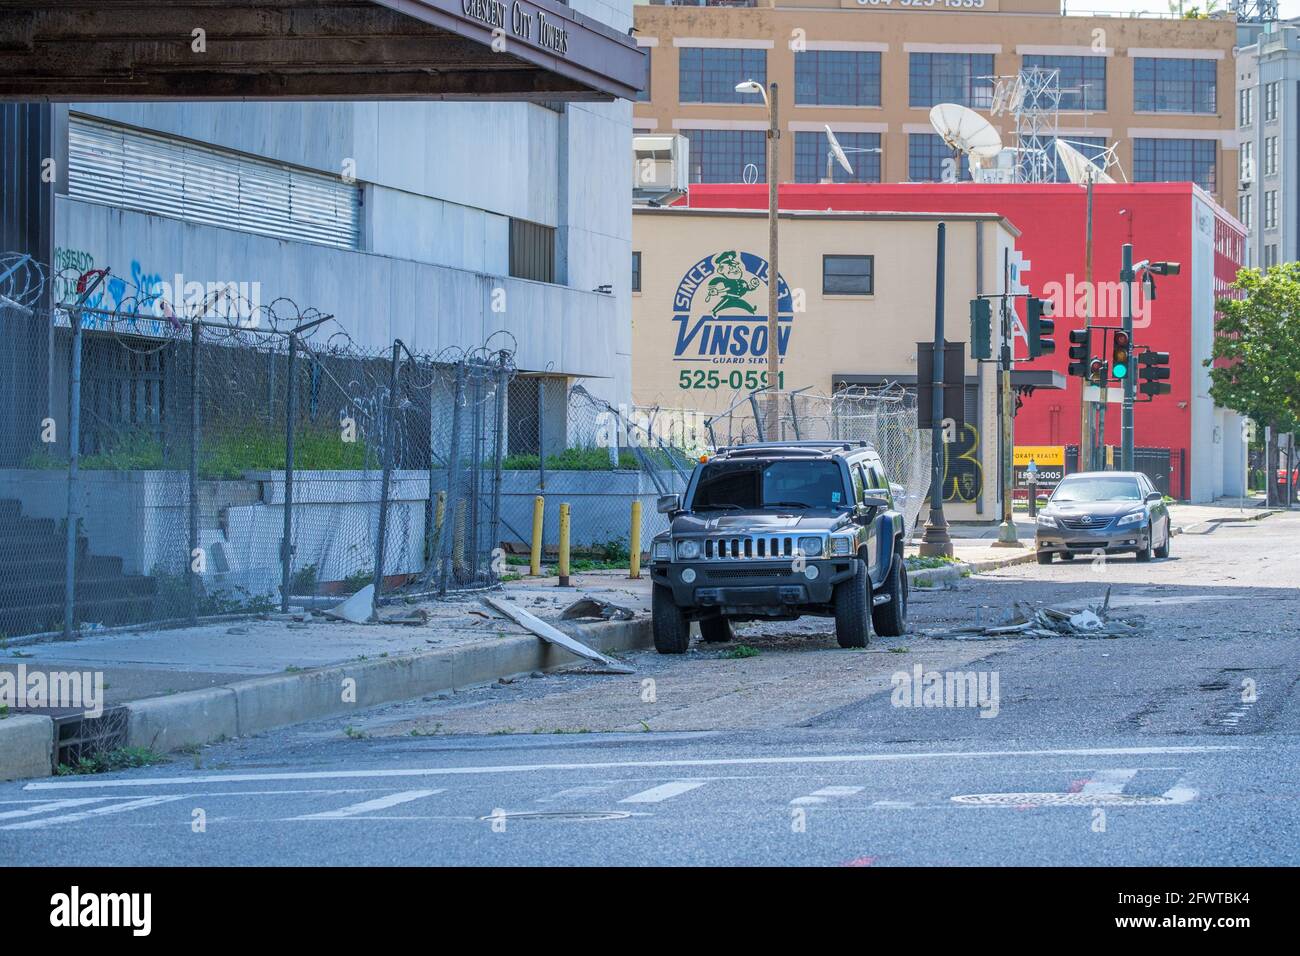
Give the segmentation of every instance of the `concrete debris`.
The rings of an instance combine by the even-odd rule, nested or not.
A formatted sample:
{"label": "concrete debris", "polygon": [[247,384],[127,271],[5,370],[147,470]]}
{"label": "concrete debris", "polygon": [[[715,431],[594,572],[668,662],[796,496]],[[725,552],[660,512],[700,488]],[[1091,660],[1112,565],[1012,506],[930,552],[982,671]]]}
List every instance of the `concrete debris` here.
{"label": "concrete debris", "polygon": [[1112,615],[1110,608],[1110,588],[1098,607],[1079,610],[1068,610],[1055,607],[1033,608],[1019,601],[994,624],[987,626],[976,625],[930,635],[936,639],[959,640],[987,640],[1001,638],[1025,638],[1038,639],[1063,637],[1109,639],[1135,635],[1143,630],[1146,621],[1140,616],[1117,617]]}
{"label": "concrete debris", "polygon": [[636,614],[631,609],[596,598],[590,597],[584,597],[570,604],[564,608],[560,615],[560,620],[566,620],[588,618],[598,618],[606,620],[632,620]]}
{"label": "concrete debris", "polygon": [[483,599],[491,608],[498,611],[547,642],[557,645],[578,656],[603,665],[613,673],[626,674],[635,672],[633,668],[606,656],[565,634],[554,626],[540,619],[528,611],[500,598],[489,596]]}
{"label": "concrete debris", "polygon": [[328,617],[357,624],[366,624],[372,622],[372,610],[374,590],[374,584],[368,584],[343,602],[332,608],[326,609],[323,613]]}
{"label": "concrete debris", "polygon": [[411,626],[421,626],[427,624],[429,619],[429,613],[427,609],[421,607],[394,608],[382,610],[379,614],[380,623],[400,624]]}

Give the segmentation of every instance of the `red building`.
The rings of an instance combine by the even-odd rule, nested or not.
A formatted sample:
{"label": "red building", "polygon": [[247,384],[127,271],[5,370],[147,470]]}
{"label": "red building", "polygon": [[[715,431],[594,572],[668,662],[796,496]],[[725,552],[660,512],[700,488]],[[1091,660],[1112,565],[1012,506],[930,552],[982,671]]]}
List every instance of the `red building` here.
{"label": "red building", "polygon": [[[1134,442],[1138,448],[1170,449],[1168,489],[1177,497],[1198,501],[1239,494],[1244,480],[1245,453],[1239,416],[1215,406],[1208,396],[1209,378],[1203,363],[1210,355],[1216,300],[1233,280],[1244,254],[1245,227],[1200,188],[1190,183],[1099,184],[1094,191],[1093,278],[1096,296],[1095,325],[1120,325],[1119,275],[1122,244],[1132,242],[1135,259],[1178,261],[1182,274],[1158,279],[1157,300],[1148,303],[1139,291],[1135,304],[1134,344],[1171,354],[1171,394],[1137,405]],[[780,189],[781,208],[847,211],[982,212],[1003,215],[1022,231],[1017,246],[1023,260],[1012,276],[1032,293],[1056,302],[1056,353],[1030,362],[1022,332],[1016,341],[1017,369],[1053,369],[1065,375],[1068,362],[1068,332],[1084,325],[1086,192],[1073,184],[956,184],[783,184]],[[1081,380],[1067,376],[1065,390],[1039,390],[1026,398],[1014,422],[1017,445],[1077,445],[1080,436]],[[767,187],[763,184],[700,184],[690,187],[689,205],[714,208],[767,208]],[[1120,441],[1120,405],[1108,407],[1105,441],[1118,447]],[[950,340],[966,339],[965,303],[958,303],[961,319],[950,314]]]}

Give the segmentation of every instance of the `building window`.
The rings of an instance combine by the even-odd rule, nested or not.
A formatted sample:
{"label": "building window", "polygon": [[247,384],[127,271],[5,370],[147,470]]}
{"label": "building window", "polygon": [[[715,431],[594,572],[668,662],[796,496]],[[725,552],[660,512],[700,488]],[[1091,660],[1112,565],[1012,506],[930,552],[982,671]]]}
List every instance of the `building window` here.
{"label": "building window", "polygon": [[1278,265],[1278,246],[1275,244],[1269,244],[1264,246],[1264,260],[1263,265],[1265,269]]}
{"label": "building window", "polygon": [[1270,136],[1265,138],[1264,143],[1264,175],[1272,176],[1277,174],[1277,158],[1278,136]]}
{"label": "building window", "polygon": [[755,181],[766,181],[766,132],[762,130],[734,130],[700,129],[680,131],[687,137],[689,147],[690,183],[736,183],[744,181],[743,174],[746,166],[753,165],[757,171]]}
{"label": "building window", "polygon": [[762,49],[684,47],[679,50],[679,101],[684,103],[761,104],[761,98],[754,94],[737,92],[735,86],[743,81],[754,80],[766,86],[766,51]]}
{"label": "building window", "polygon": [[[1068,145],[1072,146],[1086,158],[1100,169],[1105,169],[1105,151],[1107,143],[1105,137],[1068,136],[1062,138]],[[1057,161],[1056,166],[1056,174],[1055,181],[1062,183],[1071,181],[1064,164]]]}
{"label": "building window", "polygon": [[1248,229],[1252,228],[1253,211],[1252,208],[1252,196],[1248,194],[1242,194],[1239,198],[1239,208],[1241,223]]}
{"label": "building window", "polygon": [[1134,182],[1194,182],[1212,194],[1217,186],[1216,141],[1208,139],[1134,139]]}
{"label": "building window", "polygon": [[1102,56],[1067,56],[1025,55],[1023,59],[1023,68],[1055,69],[1059,71],[1060,109],[1075,111],[1106,111],[1106,58]]}
{"label": "building window", "polygon": [[1244,127],[1253,124],[1253,88],[1242,88],[1238,94],[1238,125]]}
{"label": "building window", "polygon": [[1217,60],[1196,58],[1141,58],[1134,58],[1134,109],[1141,112],[1216,113],[1216,90]]}
{"label": "building window", "polygon": [[1239,182],[1244,185],[1253,182],[1255,178],[1253,148],[1254,142],[1247,140],[1240,143],[1239,158]]}
{"label": "building window", "polygon": [[908,180],[914,182],[947,182],[971,178],[968,159],[964,154],[959,156],[945,144],[940,136],[933,134],[908,134]]}
{"label": "building window", "polygon": [[[881,182],[881,152],[856,152],[855,150],[879,150],[881,138],[878,133],[836,133],[836,138],[844,148],[853,171],[851,176],[832,159],[833,166],[832,175],[834,180],[840,182],[853,182],[876,183]],[[826,176],[829,142],[824,132],[795,132],[795,181],[801,183],[818,183]]]}
{"label": "building window", "polygon": [[950,102],[974,108],[990,108],[992,104],[994,61],[993,54],[911,53],[909,61],[909,104],[915,108],[929,108],[939,103]]}
{"label": "building window", "polygon": [[636,102],[648,102],[651,100],[652,48],[642,48],[645,55],[644,60],[644,74],[642,88],[637,95]]}
{"label": "building window", "polygon": [[866,255],[823,255],[823,295],[874,295],[874,256]]}
{"label": "building window", "polygon": [[1277,120],[1278,115],[1278,107],[1280,92],[1280,81],[1273,81],[1264,85],[1264,117],[1265,122]]}
{"label": "building window", "polygon": [[270,160],[141,131],[73,114],[68,125],[68,188],[70,197],[125,209],[288,240],[316,243],[346,249],[359,248],[360,186],[330,175],[303,170]]}
{"label": "building window", "polygon": [[1266,229],[1276,229],[1278,224],[1277,211],[1277,190],[1269,190],[1264,193],[1263,216],[1263,227]]}
{"label": "building window", "polygon": [[639,251],[633,251],[632,256],[632,266],[631,291],[635,293],[641,292],[642,274],[642,253]]}
{"label": "building window", "polygon": [[879,52],[859,51],[818,51],[799,52],[795,56],[795,104],[801,105],[879,106],[881,102],[881,60]]}
{"label": "building window", "polygon": [[555,282],[555,228],[511,217],[509,224],[509,272],[512,277],[550,283]]}

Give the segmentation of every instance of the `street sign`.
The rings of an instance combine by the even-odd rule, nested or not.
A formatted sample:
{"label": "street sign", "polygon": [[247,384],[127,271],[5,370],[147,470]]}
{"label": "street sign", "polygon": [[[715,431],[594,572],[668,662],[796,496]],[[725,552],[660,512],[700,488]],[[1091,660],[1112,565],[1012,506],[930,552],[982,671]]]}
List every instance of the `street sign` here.
{"label": "street sign", "polygon": [[1123,388],[1115,386],[1108,387],[1105,391],[1105,397],[1103,398],[1101,386],[1088,385],[1083,387],[1083,397],[1084,401],[1095,403],[1105,402],[1118,404],[1123,402]]}
{"label": "street sign", "polygon": [[[951,420],[958,429],[965,423],[964,413],[965,403],[965,348],[962,342],[945,342],[944,353],[944,396],[941,420]],[[933,371],[933,343],[923,342],[917,344],[917,383],[918,427],[927,430],[933,426],[931,418]]]}
{"label": "street sign", "polygon": [[1036,466],[1036,482],[1039,490],[1048,491],[1054,488],[1064,476],[1065,454],[1065,446],[1015,446],[1013,450],[1014,487],[1021,488],[1027,486],[1031,465]]}

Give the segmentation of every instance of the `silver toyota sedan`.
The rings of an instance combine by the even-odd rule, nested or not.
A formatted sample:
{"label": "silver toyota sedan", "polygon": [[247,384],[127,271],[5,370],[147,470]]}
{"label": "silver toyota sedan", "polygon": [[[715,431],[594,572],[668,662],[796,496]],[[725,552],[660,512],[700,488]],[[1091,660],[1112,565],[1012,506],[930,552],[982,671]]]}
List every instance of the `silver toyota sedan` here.
{"label": "silver toyota sedan", "polygon": [[1078,472],[1065,477],[1058,485],[1037,517],[1036,542],[1038,564],[1049,564],[1057,553],[1066,561],[1077,555],[1134,553],[1138,561],[1149,561],[1151,557],[1168,558],[1170,551],[1171,529],[1169,512],[1162,495],[1142,472]]}

